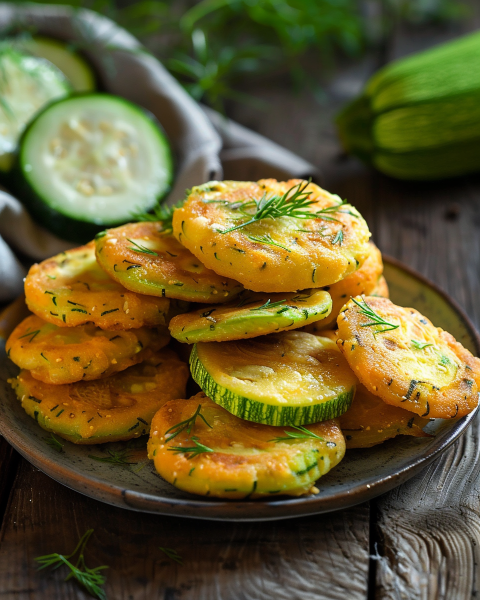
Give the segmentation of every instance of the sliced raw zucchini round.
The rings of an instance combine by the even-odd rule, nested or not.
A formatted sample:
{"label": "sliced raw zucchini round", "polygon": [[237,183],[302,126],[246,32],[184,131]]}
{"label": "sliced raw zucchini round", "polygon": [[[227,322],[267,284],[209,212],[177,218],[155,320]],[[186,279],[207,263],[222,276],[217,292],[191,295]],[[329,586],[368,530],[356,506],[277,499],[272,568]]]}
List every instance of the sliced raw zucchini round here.
{"label": "sliced raw zucchini round", "polygon": [[336,322],[339,312],[351,297],[364,294],[369,295],[375,291],[383,272],[383,265],[381,253],[377,247],[371,241],[369,244],[369,253],[366,259],[359,269],[344,279],[330,286],[327,286],[321,289],[328,291],[332,298],[332,310],[326,319],[313,323],[305,328],[306,332],[314,333],[319,330],[336,327]]}
{"label": "sliced raw zucchini round", "polygon": [[108,331],[97,328],[92,324],[76,327],[59,327],[32,315],[23,320],[8,338],[6,345],[7,356],[20,368],[28,370],[34,378],[50,384],[67,384],[82,380],[87,381],[102,378],[141,362],[168,344],[170,337],[165,326],[156,329],[142,328],[125,331]]}
{"label": "sliced raw zucchini round", "polygon": [[146,296],[129,291],[113,280],[100,268],[95,258],[95,247],[93,241],[87,245],[70,250],[32,266],[25,280],[25,292],[27,305],[31,311],[44,320],[62,327],[73,327],[92,323],[98,327],[109,330],[123,330],[146,326],[153,327],[167,324],[170,310],[170,299]]}
{"label": "sliced raw zucchini round", "polygon": [[253,339],[219,343],[199,343],[194,346],[190,360],[191,371],[193,378],[210,398],[236,416],[251,421],[273,425],[302,425],[326,420],[337,417],[348,409],[352,401],[357,380],[333,341],[306,333],[293,331],[269,335]]}
{"label": "sliced raw zucchini round", "polygon": [[311,425],[307,428],[287,428],[256,424],[237,418],[201,393],[187,400],[173,400],[164,405],[153,418],[148,448],[148,453],[160,475],[179,489],[195,494],[234,499],[252,499],[266,496],[287,495],[297,496],[309,493],[318,493],[313,483],[340,462],[345,452],[345,441],[336,421],[332,420]]}
{"label": "sliced raw zucchini round", "polygon": [[280,331],[296,329],[308,323],[317,322],[327,317],[332,305],[330,295],[322,290],[306,290],[298,293],[270,294],[268,295],[249,292],[243,292],[238,301],[217,307],[203,307],[195,311],[178,315],[171,320],[169,325],[171,336],[184,343],[223,341],[252,338]]}
{"label": "sliced raw zucchini round", "polygon": [[92,68],[84,58],[75,49],[73,44],[67,44],[59,40],[43,36],[35,36],[18,39],[14,41],[15,46],[22,50],[26,51],[37,57],[46,59],[57,67],[66,77],[71,84],[74,90],[78,92],[89,92],[95,90],[95,76]]}
{"label": "sliced raw zucchini round", "polygon": [[339,419],[340,427],[345,437],[347,449],[372,447],[399,435],[406,435],[416,437],[429,437],[422,429],[429,423],[429,419],[421,417],[404,409],[387,404],[383,400],[369,392],[361,383],[357,387],[354,399],[350,408]]}
{"label": "sliced raw zucchini round", "polygon": [[178,240],[209,268],[222,275],[237,279],[248,289],[259,292],[291,292],[333,284],[353,273],[368,255],[368,241],[370,234],[366,222],[352,206],[342,203],[340,198],[325,191],[316,185],[299,180],[284,182],[268,179],[257,183],[229,181],[208,183],[191,190],[183,206],[173,213],[173,231]]}
{"label": "sliced raw zucchini round", "polygon": [[14,48],[10,43],[2,43],[0,49],[0,171],[7,172],[11,169],[19,138],[26,125],[35,114],[52,100],[67,95],[71,90],[70,85],[62,73],[53,65],[45,60],[38,58]]}
{"label": "sliced raw zucchini round", "polygon": [[368,390],[389,404],[403,408],[423,417],[436,418],[454,418],[464,416],[477,407],[480,379],[480,360],[475,357],[448,333],[432,325],[430,321],[416,310],[397,306],[386,298],[358,296],[349,301],[338,317],[337,342],[352,369]]}
{"label": "sliced raw zucchini round", "polygon": [[52,385],[34,379],[28,371],[22,370],[17,378],[9,380],[25,410],[42,428],[75,443],[82,444],[93,444],[130,439],[149,433],[152,418],[162,405],[171,399],[184,396],[188,373],[187,365],[179,360],[175,353],[168,349],[164,349],[139,364],[105,378],[88,382],[80,382],[64,385]]}
{"label": "sliced raw zucchini round", "polygon": [[189,301],[218,303],[227,301],[241,292],[243,288],[238,282],[218,275],[213,271],[208,269],[170,234],[162,231],[160,224],[155,222],[141,222],[129,224],[97,234],[95,242],[97,259],[100,265],[110,276],[128,289],[139,293]]}
{"label": "sliced raw zucchini round", "polygon": [[18,167],[18,185],[25,203],[38,222],[65,239],[84,242],[105,226],[119,225],[129,220],[134,212],[149,211],[168,190],[172,181],[173,165],[169,144],[159,125],[139,107],[121,97],[95,93],[74,96],[52,103],[39,114],[26,130],[21,140]]}

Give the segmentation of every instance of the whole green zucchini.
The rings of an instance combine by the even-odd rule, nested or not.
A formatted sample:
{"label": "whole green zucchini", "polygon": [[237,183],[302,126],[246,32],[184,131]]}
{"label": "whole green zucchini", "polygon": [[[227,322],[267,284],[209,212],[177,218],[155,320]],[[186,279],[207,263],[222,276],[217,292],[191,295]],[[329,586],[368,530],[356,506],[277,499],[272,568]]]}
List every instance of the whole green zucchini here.
{"label": "whole green zucchini", "polygon": [[369,80],[360,96],[345,107],[336,118],[340,139],[346,151],[356,155],[386,174],[400,179],[429,180],[456,176],[480,170],[480,31],[406,58],[395,61],[380,70]]}

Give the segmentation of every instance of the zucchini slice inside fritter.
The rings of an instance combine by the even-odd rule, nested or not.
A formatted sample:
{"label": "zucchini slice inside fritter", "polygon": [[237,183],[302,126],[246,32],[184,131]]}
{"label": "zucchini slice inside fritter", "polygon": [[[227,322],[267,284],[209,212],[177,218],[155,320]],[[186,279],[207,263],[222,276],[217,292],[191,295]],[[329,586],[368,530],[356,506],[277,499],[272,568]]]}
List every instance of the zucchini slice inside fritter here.
{"label": "zucchini slice inside fritter", "polygon": [[332,340],[302,332],[290,331],[248,340],[217,343],[199,343],[195,345],[190,358],[191,371],[194,379],[211,399],[236,416],[251,421],[273,425],[301,425],[331,419],[343,414],[351,404],[357,379]]}

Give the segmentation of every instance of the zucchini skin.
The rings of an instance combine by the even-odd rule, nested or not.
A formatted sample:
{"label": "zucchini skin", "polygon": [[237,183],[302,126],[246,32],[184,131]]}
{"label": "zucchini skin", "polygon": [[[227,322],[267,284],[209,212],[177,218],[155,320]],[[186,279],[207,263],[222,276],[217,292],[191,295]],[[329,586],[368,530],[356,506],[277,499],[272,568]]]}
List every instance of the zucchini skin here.
{"label": "zucchini skin", "polygon": [[311,406],[283,407],[266,404],[234,393],[217,383],[205,368],[198,356],[197,347],[195,343],[190,356],[190,369],[193,379],[210,398],[229,412],[242,419],[259,423],[277,426],[300,425],[311,424],[336,418],[346,412],[351,406],[355,392],[355,385],[347,392],[340,394],[333,400]]}
{"label": "zucchini skin", "polygon": [[[81,244],[88,242],[107,227],[115,227],[127,223],[131,218],[113,220],[96,223],[67,215],[51,207],[48,203],[48,198],[38,192],[29,178],[24,155],[26,143],[29,135],[39,118],[53,106],[75,98],[110,97],[110,94],[95,92],[71,93],[67,98],[60,98],[50,103],[38,112],[22,133],[9,182],[14,192],[19,196],[34,220],[62,239]],[[162,126],[153,114],[145,109],[118,96],[111,96],[116,100],[134,108],[145,116],[158,128],[160,136],[166,141],[169,157],[170,179],[161,194],[157,196],[150,206],[145,208],[144,212],[148,212],[169,193],[174,179],[174,159],[170,143]],[[132,202],[132,214],[135,208],[134,202]]]}
{"label": "zucchini skin", "polygon": [[337,130],[344,149],[389,176],[407,180],[439,180],[480,171],[480,155],[478,151],[480,140],[479,114],[480,80],[478,65],[480,58],[480,32],[474,33],[393,62],[380,70],[370,79],[361,95],[345,106],[336,117]]}

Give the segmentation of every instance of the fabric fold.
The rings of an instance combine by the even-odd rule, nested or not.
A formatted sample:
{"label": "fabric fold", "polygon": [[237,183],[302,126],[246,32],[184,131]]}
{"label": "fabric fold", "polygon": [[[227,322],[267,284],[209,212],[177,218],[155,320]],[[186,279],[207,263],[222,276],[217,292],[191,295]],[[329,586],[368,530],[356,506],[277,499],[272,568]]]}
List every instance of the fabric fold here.
{"label": "fabric fold", "polygon": [[[232,179],[243,180],[256,180],[269,177],[280,179],[315,176],[316,168],[303,159],[260,135],[195,102],[155,57],[146,51],[136,39],[109,19],[86,9],[29,4],[19,5],[0,3],[0,31],[7,32],[25,28],[33,32],[72,42],[85,54],[96,70],[100,84],[105,91],[122,96],[138,104],[153,114],[164,128],[173,148],[176,165],[175,182],[165,202],[172,204],[183,198],[185,190],[210,180]],[[6,191],[0,192],[0,302],[11,300],[22,291],[25,269],[15,254],[36,261],[42,260],[74,245],[51,234],[34,222],[18,199]]]}

